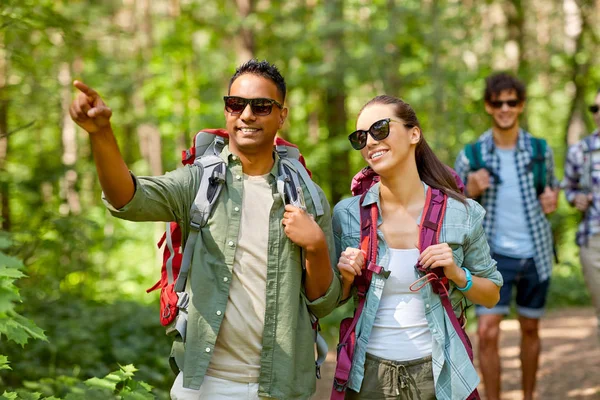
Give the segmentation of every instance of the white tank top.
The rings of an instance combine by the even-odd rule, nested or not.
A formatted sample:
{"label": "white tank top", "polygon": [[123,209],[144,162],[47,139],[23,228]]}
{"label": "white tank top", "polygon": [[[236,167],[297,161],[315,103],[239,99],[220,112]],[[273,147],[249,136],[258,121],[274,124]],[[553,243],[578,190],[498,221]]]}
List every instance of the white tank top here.
{"label": "white tank top", "polygon": [[404,361],[422,358],[432,354],[432,336],[425,315],[424,303],[419,292],[411,292],[408,287],[416,280],[414,268],[420,253],[418,249],[390,249],[389,276],[385,284],[367,347],[367,352],[375,356],[389,360]]}

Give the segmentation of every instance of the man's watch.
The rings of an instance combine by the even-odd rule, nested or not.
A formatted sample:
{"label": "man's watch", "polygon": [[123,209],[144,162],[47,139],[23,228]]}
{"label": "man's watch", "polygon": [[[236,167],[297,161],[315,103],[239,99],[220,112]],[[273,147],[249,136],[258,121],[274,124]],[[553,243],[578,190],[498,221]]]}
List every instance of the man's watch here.
{"label": "man's watch", "polygon": [[461,267],[461,269],[463,269],[465,273],[466,283],[467,284],[463,287],[462,288],[457,286],[457,289],[461,291],[461,292],[465,292],[471,289],[472,285],[473,285],[472,276],[470,270],[464,267]]}

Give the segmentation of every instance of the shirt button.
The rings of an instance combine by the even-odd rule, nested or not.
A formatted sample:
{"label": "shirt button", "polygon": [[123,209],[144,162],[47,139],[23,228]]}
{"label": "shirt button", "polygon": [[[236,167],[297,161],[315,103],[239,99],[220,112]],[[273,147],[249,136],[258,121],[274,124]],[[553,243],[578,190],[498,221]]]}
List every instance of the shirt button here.
{"label": "shirt button", "polygon": [[228,277],[224,277],[223,280],[224,282],[228,282]]}
{"label": "shirt button", "polygon": [[236,175],[236,178],[238,181],[242,179],[243,178],[239,175]]}
{"label": "shirt button", "polygon": [[229,241],[228,244],[229,247],[234,247],[234,242],[233,241]]}
{"label": "shirt button", "polygon": [[204,350],[208,353],[211,351],[209,347],[208,347]]}
{"label": "shirt button", "polygon": [[233,161],[235,161],[239,158],[237,156],[233,155],[232,158]]}
{"label": "shirt button", "polygon": [[237,207],[234,207],[234,211],[237,212],[239,212],[239,207],[235,206]]}
{"label": "shirt button", "polygon": [[216,310],[216,315],[220,316],[222,313],[219,309],[217,312]]}
{"label": "shirt button", "polygon": [[427,307],[425,308],[430,308],[430,305],[428,304],[424,305]]}
{"label": "shirt button", "polygon": [[437,333],[437,329],[433,329],[432,331],[434,334]]}

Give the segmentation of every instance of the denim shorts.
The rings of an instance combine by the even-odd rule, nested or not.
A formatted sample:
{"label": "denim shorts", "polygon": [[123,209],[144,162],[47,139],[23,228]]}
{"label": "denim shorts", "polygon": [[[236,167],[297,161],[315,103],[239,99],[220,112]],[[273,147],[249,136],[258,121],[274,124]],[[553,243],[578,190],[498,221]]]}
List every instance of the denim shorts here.
{"label": "denim shorts", "polygon": [[518,315],[528,318],[537,319],[542,318],[549,288],[550,279],[540,282],[535,263],[533,258],[525,258],[521,259],[495,254],[491,256],[497,261],[497,269],[503,275],[504,283],[500,290],[500,299],[497,305],[490,309],[480,306],[476,306],[476,315],[508,315],[510,310],[511,303],[513,295],[513,287],[516,287],[516,307]]}

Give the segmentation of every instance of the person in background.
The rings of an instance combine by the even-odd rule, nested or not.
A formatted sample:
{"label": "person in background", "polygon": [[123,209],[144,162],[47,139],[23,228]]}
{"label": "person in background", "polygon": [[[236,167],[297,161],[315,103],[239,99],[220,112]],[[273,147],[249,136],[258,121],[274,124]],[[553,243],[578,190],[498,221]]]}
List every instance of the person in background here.
{"label": "person in background", "polygon": [[[550,224],[546,216],[557,208],[558,184],[555,180],[553,154],[551,148],[520,127],[519,119],[525,108],[526,92],[524,84],[510,74],[500,73],[487,77],[484,91],[485,109],[491,118],[492,126],[477,139],[477,144],[462,150],[456,159],[455,169],[466,184],[466,193],[469,198],[478,199],[487,212],[483,224],[492,252],[492,256],[498,263],[498,268],[504,279],[498,304],[490,310],[477,306],[479,347],[479,361],[488,400],[496,400],[500,398],[501,367],[498,346],[501,320],[509,313],[514,288],[516,288],[516,303],[521,332],[520,358],[521,362],[523,400],[533,400],[541,344],[539,336],[539,320],[543,315],[552,271],[553,241]],[[540,154],[545,185],[539,194],[533,170],[535,161],[534,147],[540,144],[546,149]],[[473,159],[481,160],[484,166],[473,167]]]}
{"label": "person in background", "polygon": [[565,173],[563,184],[567,200],[570,204],[583,213],[583,217],[579,225],[575,240],[580,248],[580,259],[585,280],[589,290],[595,310],[598,323],[598,336],[600,340],[600,88],[596,94],[594,102],[589,108],[597,127],[591,134],[569,148],[565,165]]}

